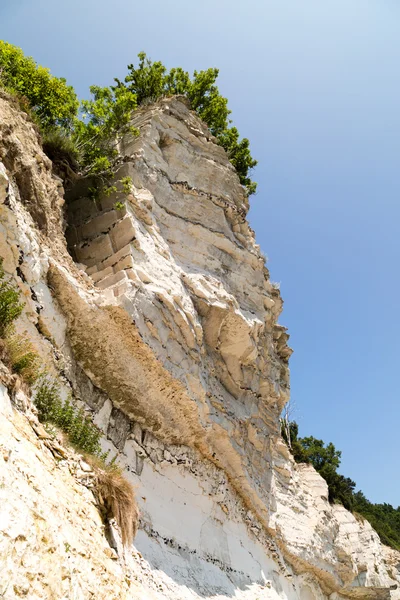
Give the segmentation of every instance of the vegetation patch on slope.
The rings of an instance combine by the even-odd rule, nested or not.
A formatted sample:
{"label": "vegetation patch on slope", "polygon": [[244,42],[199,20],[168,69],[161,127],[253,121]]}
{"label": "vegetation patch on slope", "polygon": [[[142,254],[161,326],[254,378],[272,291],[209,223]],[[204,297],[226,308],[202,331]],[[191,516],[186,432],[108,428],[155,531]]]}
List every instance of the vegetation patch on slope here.
{"label": "vegetation patch on slope", "polygon": [[18,290],[6,276],[0,258],[0,358],[10,369],[28,387],[35,385],[34,403],[37,409],[39,419],[42,423],[56,427],[64,433],[68,443],[84,456],[94,468],[96,476],[96,492],[107,518],[115,518],[120,529],[123,545],[132,544],[138,525],[138,510],[132,485],[125,478],[114,460],[107,462],[108,452],[103,453],[100,442],[102,433],[83,409],[76,406],[71,397],[63,400],[56,380],[48,375],[39,355],[28,339],[15,332],[14,323],[22,313],[23,307]]}

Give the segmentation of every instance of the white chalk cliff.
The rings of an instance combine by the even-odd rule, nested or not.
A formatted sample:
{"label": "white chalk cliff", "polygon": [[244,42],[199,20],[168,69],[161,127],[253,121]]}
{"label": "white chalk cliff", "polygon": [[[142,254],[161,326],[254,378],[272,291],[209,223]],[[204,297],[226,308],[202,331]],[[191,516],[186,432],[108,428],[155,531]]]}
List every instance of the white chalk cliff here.
{"label": "white chalk cliff", "polygon": [[4,366],[0,368],[0,598],[145,599],[335,600],[343,597],[368,600],[400,599],[400,554],[382,545],[372,526],[337,505],[329,505],[326,482],[309,466],[295,464],[279,433],[279,414],[289,398],[288,333],[277,321],[283,307],[279,292],[270,282],[264,259],[246,219],[248,201],[233,167],[206,127],[180,98],[166,99],[135,112],[132,124],[140,130],[139,137],[127,136],[121,145],[118,178],[129,176],[133,182],[129,194],[122,191],[94,202],[81,182],[64,196],[63,184],[54,175],[29,118],[5,97],[0,97],[0,251],[6,272],[20,289],[26,304],[17,328],[31,340],[59,380],[65,394],[70,392],[92,415],[104,434],[103,448],[110,450],[135,486],[140,512],[140,528],[132,548],[122,549],[118,539],[111,548],[92,492],[90,469],[71,448],[54,448],[37,420],[30,401]]}

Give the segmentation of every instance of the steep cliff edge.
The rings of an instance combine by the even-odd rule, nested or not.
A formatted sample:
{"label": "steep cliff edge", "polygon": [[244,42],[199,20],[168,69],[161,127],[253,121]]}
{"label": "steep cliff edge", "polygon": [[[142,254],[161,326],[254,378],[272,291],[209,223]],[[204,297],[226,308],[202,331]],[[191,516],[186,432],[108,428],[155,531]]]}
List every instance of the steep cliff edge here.
{"label": "steep cliff edge", "polygon": [[[135,113],[132,124],[140,130],[140,137],[125,137],[120,149],[121,163],[119,175],[132,178],[130,194],[104,195],[95,203],[80,185],[67,194],[66,216],[68,248],[63,235],[63,190],[41,150],[33,126],[6,98],[0,98],[0,233],[0,251],[7,273],[12,275],[26,299],[26,308],[19,324],[59,376],[62,385],[86,405],[105,434],[104,447],[115,453],[136,488],[142,523],[132,551],[113,555],[103,534],[90,489],[64,470],[61,461],[52,473],[51,456],[42,457],[27,417],[8,406],[0,434],[2,447],[7,448],[12,440],[14,451],[4,461],[3,509],[26,505],[19,527],[0,526],[0,542],[9,579],[3,597],[27,594],[31,597],[100,598],[191,598],[196,597],[281,598],[307,600],[343,597],[371,599],[400,597],[396,589],[400,556],[381,545],[373,529],[340,506],[328,504],[326,483],[309,467],[295,465],[279,435],[279,415],[289,396],[287,331],[277,321],[283,305],[278,291],[272,286],[262,256],[246,220],[248,201],[227,156],[182,99],[166,99]],[[53,516],[51,553],[60,563],[73,565],[70,578],[53,569],[51,585],[26,566],[26,556],[43,554],[35,506],[42,503]],[[16,495],[6,494],[8,480],[26,479]],[[71,501],[56,506],[48,489],[52,486]],[[56,530],[70,504],[70,530]],[[93,571],[106,573],[94,588]],[[77,549],[88,544],[90,551],[83,554]],[[24,427],[23,441],[14,433]],[[87,514],[79,509],[87,502]]]}

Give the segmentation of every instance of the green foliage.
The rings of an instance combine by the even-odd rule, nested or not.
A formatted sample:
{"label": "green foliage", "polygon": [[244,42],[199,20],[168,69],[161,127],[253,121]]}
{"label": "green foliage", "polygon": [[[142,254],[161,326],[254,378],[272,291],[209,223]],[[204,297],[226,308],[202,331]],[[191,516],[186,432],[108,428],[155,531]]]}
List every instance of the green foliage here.
{"label": "green foliage", "polygon": [[322,441],[311,436],[302,438],[298,438],[298,425],[294,420],[288,424],[283,418],[281,424],[282,437],[288,445],[296,462],[313,464],[313,466],[327,482],[330,502],[339,502],[349,510],[353,510],[368,520],[379,535],[382,542],[400,551],[400,506],[396,509],[389,504],[372,504],[361,491],[355,492],[355,482],[336,472],[340,465],[341,454],[332,443],[326,444]]}
{"label": "green foliage", "polygon": [[36,392],[34,400],[35,405],[38,411],[39,421],[47,423],[54,423],[61,408],[62,404],[59,392],[59,388],[55,382],[45,378],[41,383]]}
{"label": "green foliage", "polygon": [[52,161],[58,165],[66,165],[76,170],[78,169],[79,152],[70,136],[63,128],[51,127],[44,132],[42,142],[43,149],[46,154]]}
{"label": "green foliage", "polygon": [[54,424],[67,434],[69,441],[78,451],[90,454],[99,457],[105,457],[102,453],[100,444],[101,432],[94,424],[90,418],[86,416],[82,408],[78,409],[69,398],[63,402],[60,395],[59,387],[55,381],[48,378],[44,378],[37,390],[34,401],[37,409],[39,418],[41,422]]}
{"label": "green foliage", "polygon": [[252,158],[249,146],[249,141],[246,137],[239,141],[239,133],[236,127],[232,127],[219,134],[218,139],[220,144],[226,151],[231,162],[237,171],[241,182],[246,188],[249,195],[256,193],[257,184],[248,176],[248,171],[257,165],[257,161]]}
{"label": "green foliage", "polygon": [[353,501],[354,510],[356,511],[368,520],[379,535],[382,542],[400,551],[400,506],[396,509],[388,503],[380,504],[373,504],[367,499],[361,491],[354,494]]}
{"label": "green foliage", "polygon": [[20,292],[9,280],[5,279],[5,274],[1,258],[0,260],[0,336],[3,340],[6,353],[4,358],[8,363],[13,372],[21,376],[24,381],[29,384],[33,384],[38,378],[41,372],[41,361],[35,349],[26,337],[16,333],[14,328],[13,323],[20,315],[23,309],[24,304],[20,302]]}
{"label": "green foliage", "polygon": [[3,260],[0,258],[0,337],[4,337],[7,331],[13,322],[15,320],[19,317],[23,309],[24,304],[20,302],[20,296],[19,292],[11,282],[5,278],[5,274],[3,266]]}
{"label": "green foliage", "polygon": [[65,79],[52,76],[49,70],[39,65],[30,57],[26,57],[20,49],[4,41],[0,41],[0,85],[15,95],[25,110],[29,110],[38,121],[44,136],[43,147],[48,156],[57,164],[62,164],[67,178],[70,174],[70,169],[79,171],[80,176],[97,176],[96,188],[107,187],[115,169],[117,157],[117,145],[123,135],[129,131],[137,133],[129,124],[132,111],[144,103],[154,101],[163,96],[182,94],[188,98],[192,108],[207,124],[220,145],[224,147],[239,176],[240,181],[250,195],[256,192],[256,183],[251,180],[249,172],[257,163],[251,156],[248,138],[240,139],[238,129],[230,126],[228,100],[221,95],[216,84],[219,71],[214,68],[194,72],[192,77],[180,67],[169,70],[159,61],[151,62],[143,51],[138,55],[139,61],[138,67],[130,65],[124,83],[116,79],[116,85],[109,87],[91,86],[92,99],[81,102],[80,118],[78,118],[79,103],[73,88],[67,85]]}
{"label": "green foliage", "polygon": [[131,177],[128,176],[126,177],[121,178],[120,183],[122,187],[122,191],[127,195],[132,192],[131,191],[131,190],[133,182]]}
{"label": "green foliage", "polygon": [[26,98],[33,114],[37,117],[40,124],[44,129],[50,126],[58,125],[70,130],[77,114],[79,103],[76,95],[72,87],[67,85],[65,79],[52,76],[49,70],[39,65],[30,57],[26,57],[20,48],[0,40],[0,84],[10,92]]}
{"label": "green foliage", "polygon": [[[353,492],[356,484],[350,479],[345,477],[337,472],[340,465],[341,451],[336,450],[335,446],[331,443],[326,445],[323,441],[312,436],[301,438],[298,437],[298,424],[294,421],[289,424],[290,440],[290,446],[293,456],[297,462],[311,464],[328,483],[329,502],[338,502],[350,510],[352,509],[352,502]],[[282,436],[288,444],[288,439],[286,427],[282,424]]]}
{"label": "green foliage", "polygon": [[[159,61],[153,63],[147,58],[145,52],[138,53],[139,65],[137,70],[133,64],[128,65],[129,74],[125,77],[125,83],[129,84],[128,88],[135,96],[137,100],[137,104],[140,105],[145,101],[154,101],[161,97],[165,92],[165,79],[166,69],[164,65]],[[126,87],[117,79],[118,88],[123,89]]]}
{"label": "green foliage", "polygon": [[256,184],[249,176],[249,171],[258,163],[251,157],[248,139],[239,140],[239,133],[236,127],[230,127],[228,101],[220,93],[215,83],[219,73],[218,69],[210,68],[204,71],[194,71],[192,79],[182,68],[172,68],[169,72],[160,61],[154,62],[148,59],[145,53],[141,52],[138,56],[139,60],[138,66],[128,65],[129,72],[124,83],[116,79],[117,85],[114,89],[128,89],[136,99],[138,106],[146,102],[154,101],[163,96],[169,96],[178,94],[185,95],[189,100],[192,108],[208,125],[212,134],[216,137],[219,143],[227,151],[229,158],[236,169],[241,182],[245,187],[249,195],[256,192]]}
{"label": "green foliage", "polygon": [[111,88],[107,87],[91,86],[90,91],[94,98],[82,101],[82,119],[76,119],[71,138],[79,154],[79,160],[83,175],[99,175],[106,178],[111,176],[117,154],[116,146],[123,135],[130,131],[135,134],[136,132],[129,124],[132,112],[137,106],[136,97],[130,93],[126,88],[120,87]]}

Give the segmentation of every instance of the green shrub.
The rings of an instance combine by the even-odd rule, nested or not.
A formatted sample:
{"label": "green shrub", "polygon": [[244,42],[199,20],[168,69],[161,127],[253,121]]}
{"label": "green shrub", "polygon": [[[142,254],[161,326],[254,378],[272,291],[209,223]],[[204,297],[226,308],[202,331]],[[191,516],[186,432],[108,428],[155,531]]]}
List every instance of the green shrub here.
{"label": "green shrub", "polygon": [[63,402],[61,398],[58,384],[53,380],[48,378],[44,378],[41,383],[36,392],[34,400],[35,405],[38,411],[38,416],[40,421],[46,423],[50,423],[58,427],[67,434],[69,442],[80,452],[87,453],[99,457],[103,457],[100,444],[101,433],[89,417],[85,415],[84,410],[73,405],[71,399],[67,399]]}
{"label": "green shrub", "polygon": [[382,504],[372,504],[360,490],[354,494],[353,501],[354,509],[371,523],[372,527],[376,530],[382,542],[400,551],[400,506],[396,509],[391,505],[386,503]]}
{"label": "green shrub", "polygon": [[104,179],[103,184],[106,185],[113,174],[115,163],[118,153],[116,147],[122,136],[128,132],[137,133],[129,124],[132,112],[137,106],[136,97],[123,87],[114,88],[93,86],[89,89],[94,99],[82,101],[82,119],[75,121],[71,136],[74,146],[79,154],[79,158],[82,175],[96,175]]}
{"label": "green shrub", "polygon": [[185,95],[189,100],[192,108],[207,124],[211,132],[217,139],[219,144],[224,147],[230,160],[236,169],[240,180],[249,195],[256,193],[256,183],[251,180],[249,172],[257,163],[250,154],[249,141],[245,138],[239,141],[239,133],[236,127],[230,127],[228,100],[221,95],[215,83],[219,73],[218,69],[210,68],[204,71],[194,71],[192,78],[181,68],[172,68],[169,72],[160,61],[154,62],[148,59],[145,52],[138,53],[139,62],[138,66],[128,65],[128,74],[123,82],[116,79],[117,86],[111,89],[117,90],[128,89],[134,96],[139,106],[149,101],[154,101],[163,96],[170,96],[178,94]]}
{"label": "green shrub", "polygon": [[6,42],[0,40],[0,85],[15,95],[21,106],[36,118],[44,135],[44,150],[53,161],[63,163],[79,171],[80,176],[97,175],[97,187],[108,186],[116,165],[117,145],[122,136],[129,131],[136,132],[129,125],[132,112],[140,105],[156,100],[161,97],[182,94],[188,98],[192,108],[207,124],[220,145],[225,149],[238,174],[240,180],[249,195],[256,192],[256,183],[251,180],[249,172],[258,163],[251,156],[248,139],[239,139],[238,129],[230,126],[228,103],[215,84],[219,71],[214,68],[194,72],[192,77],[180,67],[169,70],[159,61],[153,63],[144,52],[138,54],[139,61],[138,68],[131,64],[124,82],[116,79],[116,85],[108,87],[91,86],[92,99],[82,101],[80,118],[78,118],[79,103],[73,87],[67,85],[65,79],[52,76],[49,70],[39,65],[30,57],[25,56],[21,49]]}
{"label": "green shrub", "polygon": [[11,324],[19,317],[23,309],[24,304],[20,302],[20,296],[19,292],[13,284],[9,280],[5,279],[5,274],[3,266],[3,260],[0,258],[0,337],[4,337]]}
{"label": "green shrub", "polygon": [[66,165],[77,172],[79,166],[78,161],[79,157],[79,153],[70,135],[68,135],[64,129],[55,127],[52,127],[44,132],[42,142],[43,152],[57,165]]}
{"label": "green shrub", "polygon": [[39,421],[47,423],[53,423],[57,420],[62,406],[62,402],[60,397],[59,388],[55,381],[53,381],[47,378],[44,378],[37,389],[35,394],[34,403],[38,411]]}
{"label": "green shrub", "polygon": [[3,341],[2,346],[3,358],[13,372],[19,375],[24,381],[30,385],[34,383],[40,375],[42,366],[40,358],[33,345],[28,341],[26,337],[16,333],[12,323],[20,316],[23,309],[24,304],[20,302],[20,291],[6,278],[2,263],[2,259],[0,259],[0,337]]}
{"label": "green shrub", "polygon": [[123,544],[128,545],[132,542],[138,528],[139,514],[132,485],[125,479],[120,469],[115,462],[116,457],[108,463],[106,462],[108,453],[102,453],[100,444],[101,432],[84,412],[82,408],[76,408],[70,398],[62,402],[58,384],[47,376],[42,381],[36,392],[34,402],[38,411],[39,420],[44,423],[52,424],[59,428],[66,434],[71,445],[88,459],[96,473],[96,490],[99,502],[104,508],[106,518],[115,518],[119,526]]}
{"label": "green shrub", "polygon": [[40,124],[45,130],[48,126],[58,125],[70,130],[78,112],[79,102],[73,88],[67,85],[65,79],[52,76],[49,70],[39,65],[30,57],[25,56],[21,49],[0,39],[0,83],[6,90],[26,98],[33,113],[37,117]]}

